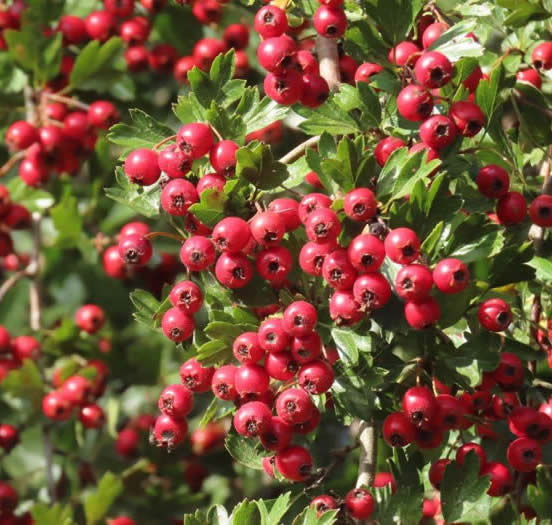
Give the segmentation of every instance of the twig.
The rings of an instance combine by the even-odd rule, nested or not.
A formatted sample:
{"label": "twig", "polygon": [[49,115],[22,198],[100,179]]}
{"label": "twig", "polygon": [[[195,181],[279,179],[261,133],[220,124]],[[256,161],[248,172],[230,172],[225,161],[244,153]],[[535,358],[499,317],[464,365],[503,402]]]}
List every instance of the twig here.
{"label": "twig", "polygon": [[176,139],[176,135],[172,135],[170,136],[165,138],[156,144],[154,145],[153,149],[155,150],[157,149],[168,142]]}
{"label": "twig", "polygon": [[71,97],[67,97],[59,94],[51,93],[45,93],[45,97],[51,100],[63,103],[67,105],[79,108],[87,112],[90,107],[89,105]]}
{"label": "twig", "polygon": [[34,92],[30,85],[25,86],[23,91],[25,104],[26,119],[29,123],[34,125],[38,125],[39,121],[39,117],[37,109],[36,102],[34,98]]}
{"label": "twig", "polygon": [[285,155],[279,159],[279,163],[288,164],[298,159],[304,154],[307,149],[318,144],[320,140],[320,136],[315,136],[308,139],[302,143],[297,146]]}
{"label": "twig", "polygon": [[145,238],[151,239],[157,237],[165,237],[180,242],[182,242],[186,239],[177,235],[166,232],[160,232],[154,231],[156,232],[151,232],[144,235]]}
{"label": "twig", "polygon": [[513,92],[514,97],[523,105],[529,106],[539,110],[543,115],[552,120],[552,110],[546,107],[534,102],[524,95],[521,91],[514,89]]}
{"label": "twig", "polygon": [[360,453],[358,475],[356,483],[356,487],[371,487],[373,483],[375,475],[377,456],[377,435],[375,425],[373,421],[361,421],[359,429],[359,435],[358,439],[360,444]]}
{"label": "twig", "polygon": [[26,270],[27,274],[32,276],[29,292],[30,308],[30,328],[35,331],[40,330],[41,324],[41,305],[38,274],[40,253],[41,235],[40,231],[42,216],[37,212],[33,212],[32,217],[33,248],[29,265]]}
{"label": "twig", "polygon": [[335,92],[339,89],[340,81],[339,55],[338,54],[337,43],[335,39],[330,39],[320,36],[316,36],[316,49],[319,61],[320,74],[326,81],[331,92]]}
{"label": "twig", "polygon": [[14,167],[16,163],[24,157],[26,153],[26,149],[18,152],[14,154],[8,159],[4,165],[0,167],[0,177],[4,176]]}
{"label": "twig", "polygon": [[26,275],[26,271],[23,270],[16,273],[6,280],[0,287],[0,303],[4,297],[7,293],[20,279]]}
{"label": "twig", "polygon": [[45,466],[48,493],[51,503],[54,503],[56,501],[56,497],[55,482],[53,474],[53,447],[50,439],[49,430],[47,426],[43,426],[42,431],[43,435],[44,453],[46,465]]}

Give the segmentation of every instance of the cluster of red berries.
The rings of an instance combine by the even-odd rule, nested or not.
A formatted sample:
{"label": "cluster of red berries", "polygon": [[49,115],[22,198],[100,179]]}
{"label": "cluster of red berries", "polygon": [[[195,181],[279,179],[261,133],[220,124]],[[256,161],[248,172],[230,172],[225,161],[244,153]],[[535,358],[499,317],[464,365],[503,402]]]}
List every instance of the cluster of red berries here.
{"label": "cluster of red berries", "polygon": [[21,25],[21,17],[23,12],[27,7],[24,0],[14,0],[13,3],[0,11],[0,51],[6,50],[7,46],[4,35],[4,30],[18,30]]}
{"label": "cluster of red berries", "polygon": [[144,413],[138,415],[129,421],[124,427],[119,430],[115,444],[115,451],[123,458],[133,458],[137,456],[140,444],[143,436],[149,436],[149,433],[155,422],[155,418],[154,414]]}
{"label": "cluster of red berries", "polygon": [[[367,520],[372,514],[375,507],[375,500],[371,493],[365,488],[360,487],[351,489],[346,495],[343,502],[331,495],[325,494],[315,497],[310,503],[316,510],[317,517],[320,518],[322,514],[328,511],[338,509],[345,509],[351,518],[359,520]],[[379,486],[375,483],[377,478],[380,483],[383,479],[382,474],[385,475],[385,483],[378,485],[383,486],[389,484],[397,486],[391,473],[378,473],[375,478],[374,482],[374,486]]]}
{"label": "cluster of red berries", "polygon": [[0,325],[0,383],[5,378],[10,371],[21,367],[25,359],[37,360],[41,354],[41,348],[38,340],[31,336],[22,336],[12,337],[8,330],[2,325]]}
{"label": "cluster of red berries", "polygon": [[34,522],[29,511],[19,517],[13,514],[19,502],[19,497],[12,485],[5,481],[0,481],[0,522],[4,525],[32,525]]}
{"label": "cluster of red berries", "polygon": [[537,89],[540,89],[542,85],[542,77],[538,70],[550,70],[552,67],[552,42],[542,42],[534,48],[531,54],[531,61],[534,67],[525,67],[521,69],[515,74],[518,81],[528,83],[532,85]]}
{"label": "cluster of red berries", "polygon": [[[76,100],[67,98],[65,102],[44,102],[40,118],[42,125],[38,127],[26,121],[17,121],[10,125],[6,132],[5,141],[9,149],[21,160],[18,171],[22,180],[29,186],[38,186],[47,182],[52,172],[73,174],[77,173],[83,161],[94,149],[98,131],[107,129],[119,119],[118,111],[111,102],[101,100],[93,103],[85,110],[69,110],[69,106]],[[48,100],[47,94],[44,100]]]}
{"label": "cluster of red berries", "polygon": [[0,255],[1,267],[7,271],[16,271],[20,270],[28,265],[30,259],[27,254],[19,253],[15,253],[11,230],[27,229],[31,223],[31,216],[27,208],[12,201],[9,190],[4,186],[0,184]]}

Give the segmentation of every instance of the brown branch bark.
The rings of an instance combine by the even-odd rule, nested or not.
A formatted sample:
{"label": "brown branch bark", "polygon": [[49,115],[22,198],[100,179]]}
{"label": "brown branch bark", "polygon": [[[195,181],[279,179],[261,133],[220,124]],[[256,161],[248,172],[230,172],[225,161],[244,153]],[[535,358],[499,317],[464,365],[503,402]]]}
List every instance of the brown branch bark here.
{"label": "brown branch bark", "polygon": [[337,43],[335,39],[330,39],[320,36],[316,36],[316,49],[318,57],[320,69],[320,74],[327,82],[331,92],[336,92],[339,88],[341,78],[339,64],[339,58],[338,54]]}

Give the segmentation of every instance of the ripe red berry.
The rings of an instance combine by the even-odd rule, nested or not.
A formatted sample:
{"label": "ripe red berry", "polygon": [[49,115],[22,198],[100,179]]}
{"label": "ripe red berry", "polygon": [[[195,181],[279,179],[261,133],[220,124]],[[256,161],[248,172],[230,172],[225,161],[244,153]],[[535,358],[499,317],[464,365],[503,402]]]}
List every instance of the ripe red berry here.
{"label": "ripe red berry", "polygon": [[57,30],[63,34],[63,41],[65,45],[82,43],[87,37],[86,26],[84,20],[78,16],[68,15],[64,15],[60,17],[57,28]]}
{"label": "ripe red berry", "polygon": [[100,100],[92,103],[89,107],[87,114],[89,125],[101,129],[107,129],[119,121],[120,117],[117,108],[111,102]]}
{"label": "ripe red berry", "polygon": [[101,42],[108,40],[113,34],[116,26],[116,21],[113,15],[107,11],[94,11],[85,18],[85,25],[86,31],[91,39],[98,40]]}
{"label": "ripe red berry", "polygon": [[426,266],[419,264],[405,265],[397,274],[395,282],[395,289],[398,295],[406,300],[419,301],[426,298],[430,293],[433,283],[432,273]]}
{"label": "ripe red berry", "polygon": [[299,337],[306,336],[315,329],[317,321],[317,312],[315,307],[311,304],[305,301],[296,301],[292,303],[285,309],[283,317],[283,327],[290,336]]}
{"label": "ripe red berry", "polygon": [[104,8],[116,17],[125,18],[131,15],[134,9],[134,0],[103,0]]}
{"label": "ripe red berry", "polygon": [[321,355],[322,347],[322,342],[320,337],[315,331],[309,334],[301,337],[294,337],[291,346],[291,354],[295,362],[299,364],[304,364],[312,362]]}
{"label": "ripe red berry", "polygon": [[193,318],[185,313],[182,309],[173,307],[166,311],[162,318],[161,325],[163,332],[167,338],[176,343],[184,341],[192,336],[195,328],[195,324]]}
{"label": "ripe red berry", "polygon": [[233,347],[233,354],[237,360],[244,364],[251,364],[256,363],[264,357],[265,352],[261,347],[259,343],[257,333],[255,332],[244,332],[234,340]]}
{"label": "ripe red berry", "polygon": [[449,115],[455,123],[458,133],[465,137],[473,137],[482,129],[485,124],[485,116],[480,108],[477,104],[467,101],[460,101],[454,103],[450,106]]}
{"label": "ripe red berry", "polygon": [[491,484],[487,492],[490,496],[496,497],[503,496],[511,491],[513,487],[513,478],[507,466],[502,463],[496,462],[488,462],[481,471],[481,476],[489,476]]}
{"label": "ripe red berry", "polygon": [[344,33],[347,26],[347,19],[345,13],[342,8],[329,6],[325,5],[321,5],[314,13],[312,21],[314,28],[318,34],[326,38],[340,38]]}
{"label": "ripe red berry", "polygon": [[329,87],[327,81],[317,73],[304,73],[302,76],[302,92],[300,98],[300,103],[308,107],[313,108],[317,107],[324,103],[328,99],[329,93]]}
{"label": "ripe red berry", "polygon": [[374,154],[376,161],[380,167],[383,167],[393,152],[403,147],[406,147],[406,143],[401,139],[395,137],[389,136],[379,141],[374,151]]}
{"label": "ripe red berry", "polygon": [[121,237],[118,246],[118,252],[123,262],[130,265],[143,266],[151,259],[153,252],[151,241],[145,237],[137,234],[132,234]]}
{"label": "ripe red berry", "polygon": [[552,196],[543,194],[536,197],[531,204],[529,208],[529,215],[532,222],[537,225],[544,227],[552,226]]}
{"label": "ripe red berry", "polygon": [[293,265],[293,259],[291,254],[288,249],[282,246],[279,246],[263,250],[257,254],[256,261],[256,267],[257,271],[262,278],[266,279],[276,286],[282,284],[291,270]]}
{"label": "ripe red berry", "polygon": [[288,31],[288,19],[285,11],[274,5],[267,5],[258,10],[254,20],[254,25],[255,29],[264,39],[268,38],[277,37]]}
{"label": "ripe red berry", "polygon": [[124,168],[125,173],[131,182],[144,186],[148,186],[154,183],[158,180],[161,172],[158,165],[158,156],[156,152],[152,150],[143,148],[132,151],[127,157],[125,161]]}
{"label": "ripe red berry", "polygon": [[439,303],[432,297],[428,296],[427,298],[417,301],[409,301],[405,304],[404,311],[406,320],[409,325],[416,330],[420,330],[436,324],[439,320],[441,316],[441,311]]}
{"label": "ripe red berry", "polygon": [[421,51],[417,45],[409,41],[402,41],[390,50],[388,57],[389,62],[403,68],[405,65],[414,66],[420,55]]}
{"label": "ripe red berry", "polygon": [[203,303],[203,295],[201,289],[193,281],[179,281],[171,290],[169,294],[169,299],[172,305],[179,308],[188,315],[192,315],[200,309]]}
{"label": "ripe red berry", "polygon": [[251,220],[249,226],[251,234],[255,240],[257,242],[263,246],[272,247],[278,245],[286,232],[285,221],[283,217],[273,212],[262,212],[256,214]]}
{"label": "ripe red berry", "polygon": [[169,181],[163,189],[161,195],[161,207],[169,214],[175,216],[182,216],[186,215],[190,206],[199,200],[197,192],[193,184],[185,179],[176,179]]}
{"label": "ripe red berry", "polygon": [[422,87],[414,84],[410,84],[401,90],[397,99],[397,105],[399,113],[407,120],[417,122],[424,120],[429,117],[433,109],[434,102],[430,93]]}
{"label": "ripe red berry", "polygon": [[303,83],[301,74],[291,68],[283,73],[278,74],[274,73],[270,73],[265,76],[264,85],[265,94],[281,105],[292,105],[300,99],[302,93]]}
{"label": "ripe red berry", "polygon": [[538,442],[530,438],[520,437],[511,442],[507,449],[506,453],[507,459],[512,468],[520,472],[531,472],[541,463],[542,453],[541,448]]}
{"label": "ripe red berry", "polygon": [[337,215],[334,211],[328,208],[320,208],[309,214],[305,222],[305,227],[308,239],[312,241],[321,243],[325,243],[336,239],[341,229],[341,224]]}
{"label": "ripe red berry", "polygon": [[180,258],[183,264],[191,271],[202,271],[214,263],[216,256],[215,248],[212,242],[206,237],[198,235],[195,235],[188,238],[184,243],[180,251]]}
{"label": "ripe red berry", "polygon": [[265,350],[269,352],[281,352],[288,348],[290,341],[290,337],[285,328],[282,319],[276,318],[269,318],[262,322],[258,331],[258,337],[259,345]]}
{"label": "ripe red berry", "polygon": [[359,65],[355,73],[355,78],[354,76],[355,83],[362,82],[371,82],[371,77],[383,71],[383,67],[381,65],[374,63],[366,62]]}
{"label": "ripe red berry", "polygon": [[319,518],[326,512],[331,510],[338,509],[339,506],[337,501],[333,497],[329,495],[321,495],[316,497],[311,500],[310,505],[314,507],[316,511],[317,518]]}
{"label": "ripe red berry", "polygon": [[468,453],[473,452],[478,456],[480,469],[480,474],[486,464],[486,455],[485,451],[482,446],[476,443],[471,442],[464,444],[457,449],[456,456],[456,460],[459,465],[463,465],[466,457]]}
{"label": "ripe red berry", "polygon": [[446,429],[461,428],[466,410],[466,408],[462,400],[451,395],[447,394],[441,394],[436,397],[436,401],[439,408],[438,415],[439,425]]}
{"label": "ripe red berry", "polygon": [[518,192],[509,192],[500,198],[497,204],[496,211],[500,224],[508,226],[520,223],[524,220],[527,212],[527,205],[524,196]]}
{"label": "ripe red berry", "polygon": [[5,142],[10,149],[14,151],[20,151],[26,149],[39,140],[38,131],[33,125],[25,121],[16,121],[9,126],[5,134]]}
{"label": "ripe red berry", "polygon": [[214,228],[212,234],[212,239],[218,249],[225,252],[235,253],[240,251],[248,244],[250,237],[250,231],[248,223],[242,219],[237,217],[227,217],[221,220]]}
{"label": "ripe red berry", "polygon": [[59,390],[59,393],[65,397],[69,402],[75,405],[81,405],[89,401],[93,393],[93,384],[83,376],[75,375],[66,379]]}
{"label": "ripe red berry", "polygon": [[291,447],[277,452],[275,459],[275,464],[278,471],[283,477],[292,481],[302,482],[311,474],[313,463],[312,458],[308,450],[300,446],[291,446]]}
{"label": "ripe red berry", "polygon": [[[297,51],[295,42],[288,35],[283,35],[266,39],[261,42],[257,49],[257,55],[260,65],[269,72],[277,74],[282,74],[293,64],[296,51]],[[265,81],[265,92],[266,90],[266,79]]]}
{"label": "ripe red berry", "polygon": [[248,437],[255,437],[260,436],[271,427],[272,417],[270,409],[264,403],[257,401],[250,401],[241,406],[234,415],[233,421],[234,427],[239,434]]}
{"label": "ripe red berry", "polygon": [[305,422],[309,420],[314,410],[314,405],[308,393],[304,390],[296,388],[290,388],[285,390],[277,397],[275,405],[277,415],[286,423],[292,425]]}
{"label": "ripe red berry", "polygon": [[353,287],[353,294],[356,302],[362,306],[367,310],[372,310],[382,308],[388,302],[391,297],[391,288],[386,278],[381,274],[377,272],[362,274],[355,281]]}
{"label": "ripe red berry", "polygon": [[37,360],[41,354],[41,348],[38,340],[31,336],[17,336],[11,342],[11,351],[15,358],[22,362],[25,359]]}
{"label": "ripe red berry", "polygon": [[222,285],[232,289],[236,289],[244,287],[250,282],[253,277],[254,270],[248,258],[244,255],[240,253],[229,253],[225,252],[219,257],[215,266],[215,276]]}
{"label": "ripe red berry", "polygon": [[319,193],[311,193],[304,196],[299,204],[298,211],[299,217],[301,222],[305,224],[307,220],[309,215],[315,211],[322,208],[329,208],[332,204],[332,200],[327,196],[323,194]]}
{"label": "ripe red berry", "polygon": [[299,227],[301,224],[298,213],[299,203],[293,199],[289,198],[279,198],[272,201],[268,206],[268,211],[281,215],[284,220],[286,231],[292,231]]}
{"label": "ripe red berry", "polygon": [[59,421],[65,421],[71,416],[73,405],[69,399],[64,394],[58,390],[55,390],[45,395],[42,401],[42,409],[44,414],[47,418]]}
{"label": "ripe red berry", "polygon": [[428,476],[431,484],[439,491],[441,484],[446,468],[451,462],[451,460],[446,458],[442,458],[433,463],[430,468]]}
{"label": "ripe red berry", "polygon": [[442,260],[438,263],[433,271],[433,280],[437,288],[444,293],[451,294],[458,293],[465,289],[468,286],[470,277],[469,271],[466,265],[458,259],[452,258],[448,258]]}
{"label": "ripe red berry", "polygon": [[349,290],[353,287],[357,274],[353,266],[350,264],[346,250],[342,249],[336,249],[324,258],[324,261],[322,267],[322,276],[331,287],[340,290]]}
{"label": "ripe red berry", "polygon": [[192,391],[185,386],[180,384],[173,384],[166,387],[159,396],[158,405],[159,409],[162,413],[170,416],[174,419],[184,419],[192,410],[194,402]]}
{"label": "ripe red berry", "polygon": [[197,360],[192,358],[185,362],[180,368],[179,372],[182,383],[193,392],[206,392],[210,390],[212,379],[215,369],[211,367],[204,367]]}
{"label": "ripe red berry", "polygon": [[327,243],[306,242],[303,246],[299,254],[299,263],[302,270],[310,275],[319,276],[322,274],[322,269],[324,261],[328,254],[334,251],[336,247],[335,241],[331,241]]}
{"label": "ripe red berry", "polygon": [[330,299],[329,310],[330,316],[335,323],[339,326],[355,324],[362,319],[362,313],[360,309],[360,305],[355,301],[352,292],[348,291],[335,291]]}
{"label": "ripe red berry", "polygon": [[420,137],[423,142],[431,148],[438,150],[448,147],[453,142],[456,135],[456,128],[454,122],[449,118],[443,115],[435,115],[424,121],[420,127]]}
{"label": "ripe red berry", "polygon": [[443,22],[436,22],[429,25],[424,31],[422,36],[422,40],[424,49],[429,48],[441,35],[443,33],[449,29],[449,25]]}
{"label": "ripe red berry", "polygon": [[157,446],[167,448],[170,452],[184,441],[188,430],[188,425],[185,419],[177,420],[167,415],[163,414],[156,419],[153,430],[153,436],[157,445]]}
{"label": "ripe red berry", "polygon": [[79,412],[79,419],[83,426],[88,429],[95,429],[100,428],[104,425],[105,421],[105,414],[103,410],[99,405],[95,404],[89,404],[82,407]]}
{"label": "ripe red berry", "polygon": [[[3,521],[5,516],[7,522],[9,520],[9,516],[16,507],[18,503],[18,496],[16,492],[12,486],[8,483],[4,481],[0,481],[0,517],[2,517]],[[10,521],[5,525],[10,525],[13,523]]]}
{"label": "ripe red berry", "polygon": [[229,24],[224,31],[223,38],[224,42],[229,49],[232,48],[237,51],[244,49],[247,47],[249,40],[249,29],[247,25],[243,24]]}
{"label": "ripe red berry", "polygon": [[355,221],[367,221],[371,219],[376,215],[377,209],[377,202],[373,192],[366,188],[358,188],[347,193],[344,199],[344,211],[348,217]]}
{"label": "ripe red berry", "polygon": [[494,378],[503,390],[511,391],[519,389],[523,383],[524,377],[524,367],[519,357],[513,353],[507,352],[502,352],[500,355],[500,364],[493,374]]}
{"label": "ripe red berry", "polygon": [[505,330],[512,321],[512,313],[509,305],[504,300],[497,298],[485,300],[479,307],[478,312],[478,319],[482,326],[488,330],[499,332]]}
{"label": "ripe red berry", "polygon": [[316,395],[323,393],[329,390],[333,383],[334,379],[334,373],[332,368],[326,361],[318,360],[303,365],[299,371],[298,380],[299,386],[311,394]]}
{"label": "ripe red berry", "polygon": [[233,400],[237,398],[238,394],[235,388],[235,384],[234,384],[237,367],[230,365],[225,365],[215,370],[211,380],[211,388],[215,396],[224,400]]}
{"label": "ripe red berry", "polygon": [[500,198],[507,194],[510,183],[508,174],[502,167],[495,165],[487,165],[480,169],[476,181],[479,191],[488,198]]}
{"label": "ripe red berry", "polygon": [[420,249],[420,240],[414,231],[408,228],[396,228],[389,233],[385,239],[384,243],[386,255],[394,262],[401,264],[409,264],[418,258]]}
{"label": "ripe red berry", "polygon": [[385,255],[385,251],[384,244],[376,236],[369,234],[361,234],[354,238],[349,245],[347,253],[349,261],[356,270],[362,273],[371,272],[378,270],[383,262]]}
{"label": "ripe red berry", "polygon": [[292,353],[285,351],[279,352],[272,352],[267,355],[265,359],[265,368],[270,377],[279,381],[288,381],[294,378],[299,368],[298,364],[294,359]]}
{"label": "ripe red berry", "polygon": [[183,125],[177,132],[177,145],[185,155],[192,159],[197,159],[203,156],[209,152],[213,145],[213,136],[210,128],[207,124],[197,123]]}
{"label": "ripe red berry", "polygon": [[531,54],[531,58],[532,62],[537,69],[543,69],[548,70],[552,68],[552,42],[542,42],[536,46],[533,50]]}
{"label": "ripe red berry", "polygon": [[430,422],[434,421],[438,413],[438,405],[434,395],[428,387],[422,386],[417,386],[411,388],[404,393],[402,400],[403,412],[415,426],[421,426]]}
{"label": "ripe red berry", "polygon": [[417,80],[422,86],[429,89],[433,89],[441,87],[449,83],[452,78],[453,71],[453,67],[447,57],[441,53],[433,51],[423,53],[416,63],[414,72]]}
{"label": "ripe red berry", "polygon": [[239,147],[234,141],[228,140],[222,140],[213,146],[210,151],[209,158],[211,165],[216,172],[221,175],[228,178],[234,175],[236,163],[236,153]]}
{"label": "ripe red berry", "polygon": [[356,488],[351,490],[346,494],[345,503],[347,509],[353,518],[360,520],[364,520],[370,517],[374,511],[375,501],[371,493],[367,490],[363,488]]}
{"label": "ripe red berry", "polygon": [[516,74],[516,80],[520,82],[527,83],[533,85],[536,89],[540,89],[542,85],[542,78],[538,71],[532,68],[527,68],[519,70]]}
{"label": "ripe red berry", "polygon": [[235,388],[242,399],[246,399],[255,400],[260,398],[269,388],[270,377],[264,367],[256,364],[247,364],[241,366],[236,369],[234,377],[234,382]]}
{"label": "ripe red berry", "polygon": [[15,426],[5,423],[0,425],[0,446],[7,454],[20,442],[19,432]]}
{"label": "ripe red berry", "polygon": [[75,322],[80,329],[91,334],[95,333],[102,328],[105,322],[105,313],[100,307],[94,304],[87,304],[78,309],[75,315]]}

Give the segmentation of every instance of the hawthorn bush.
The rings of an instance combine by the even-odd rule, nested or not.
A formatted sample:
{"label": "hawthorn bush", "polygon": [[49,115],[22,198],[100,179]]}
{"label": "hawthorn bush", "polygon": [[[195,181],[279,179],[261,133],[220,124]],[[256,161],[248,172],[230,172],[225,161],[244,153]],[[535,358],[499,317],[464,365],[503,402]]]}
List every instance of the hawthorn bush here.
{"label": "hawthorn bush", "polygon": [[549,523],[552,519],[552,299],[551,295],[552,157],[552,1],[294,0],[224,2],[213,0],[7,0],[0,3],[0,103],[3,140],[0,197],[0,523],[48,525],[216,524],[453,523]]}

